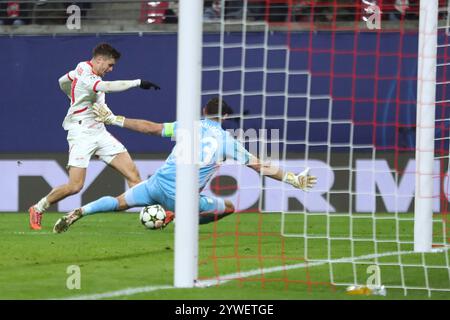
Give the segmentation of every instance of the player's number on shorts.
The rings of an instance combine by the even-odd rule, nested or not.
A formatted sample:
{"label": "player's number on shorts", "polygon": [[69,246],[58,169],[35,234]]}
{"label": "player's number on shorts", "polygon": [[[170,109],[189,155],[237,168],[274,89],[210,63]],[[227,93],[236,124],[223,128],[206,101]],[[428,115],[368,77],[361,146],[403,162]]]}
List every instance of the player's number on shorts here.
{"label": "player's number on shorts", "polygon": [[209,164],[212,160],[214,156],[214,155],[218,148],[218,144],[217,140],[212,137],[206,137],[201,140],[202,147],[203,145],[202,151],[202,155],[201,153],[202,160],[199,165],[204,165]]}

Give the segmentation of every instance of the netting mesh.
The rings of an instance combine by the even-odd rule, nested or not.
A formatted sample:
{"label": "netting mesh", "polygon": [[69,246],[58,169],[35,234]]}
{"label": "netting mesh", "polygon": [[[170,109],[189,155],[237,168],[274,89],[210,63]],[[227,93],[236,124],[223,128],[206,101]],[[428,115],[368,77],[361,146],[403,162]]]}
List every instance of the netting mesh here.
{"label": "netting mesh", "polygon": [[[404,13],[389,1],[289,1],[285,2],[267,1],[263,11],[256,17],[252,1],[236,2],[230,1],[227,7],[223,1],[220,18],[209,22],[217,31],[204,33],[202,90],[203,102],[218,95],[234,108],[233,118],[223,123],[252,153],[296,174],[308,166],[318,179],[316,187],[308,194],[281,182],[260,175],[248,167],[226,161],[204,192],[233,201],[237,210],[234,215],[201,229],[199,269],[200,283],[206,285],[236,281],[238,285],[281,286],[289,290],[321,290],[336,292],[341,285],[368,284],[383,285],[395,294],[447,294],[450,289],[448,210],[448,98],[446,87],[449,83],[448,71],[447,3],[441,2],[437,76],[435,214],[433,220],[433,244],[441,250],[428,254],[413,253],[415,166],[416,93],[417,89],[418,2],[409,1]],[[229,16],[234,8],[242,9],[240,16]]]}

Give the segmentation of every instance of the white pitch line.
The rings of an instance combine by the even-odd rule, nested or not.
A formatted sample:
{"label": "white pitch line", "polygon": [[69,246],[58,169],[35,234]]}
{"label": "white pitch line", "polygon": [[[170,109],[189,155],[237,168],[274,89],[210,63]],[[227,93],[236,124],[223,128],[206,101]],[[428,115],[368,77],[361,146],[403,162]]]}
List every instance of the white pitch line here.
{"label": "white pitch line", "polygon": [[109,292],[97,294],[84,295],[80,296],[76,296],[62,299],[66,300],[96,300],[108,298],[112,298],[120,296],[127,296],[134,295],[140,293],[149,292],[166,289],[173,289],[173,286],[165,285],[159,286],[151,286],[132,288],[128,288],[116,291]]}
{"label": "white pitch line", "polygon": [[[388,256],[398,255],[413,254],[418,252],[410,251],[401,251],[399,252],[390,252],[378,254],[373,254],[356,257],[350,257],[342,258],[331,260],[325,260],[301,263],[297,264],[280,266],[268,268],[252,270],[250,271],[235,273],[223,276],[215,279],[200,281],[197,284],[198,287],[206,287],[214,285],[218,285],[226,283],[233,280],[264,274],[302,268],[307,267],[313,267],[323,265],[330,263],[336,263],[353,262],[368,259],[380,258]],[[432,252],[437,252],[447,250],[450,248],[446,247],[434,251]]]}
{"label": "white pitch line", "polygon": [[[353,262],[368,259],[380,258],[390,256],[412,254],[417,254],[417,252],[411,251],[401,251],[399,252],[389,252],[378,254],[372,254],[355,257],[348,257],[330,260],[325,260],[301,263],[297,264],[280,266],[253,270],[242,272],[225,275],[217,279],[207,280],[201,280],[196,283],[195,287],[203,288],[215,285],[221,285],[233,280],[250,277],[257,275],[283,271],[308,267],[313,267],[323,265],[330,263],[338,263]],[[97,294],[94,294],[64,298],[64,300],[94,300],[124,296],[128,296],[136,294],[168,289],[174,289],[175,287],[167,285],[161,285],[159,286],[149,286],[133,288],[128,288],[120,290]],[[450,249],[450,247],[441,247],[443,248],[434,249],[433,252],[442,252]]]}
{"label": "white pitch line", "polygon": [[29,235],[36,236],[49,235],[54,233],[52,232],[40,231],[41,232],[31,231],[16,231],[12,232],[8,231],[6,232],[0,232],[0,234],[6,234],[11,235],[9,234],[18,235]]}
{"label": "white pitch line", "polygon": [[[61,235],[55,233],[51,231],[38,231],[40,232],[32,231],[0,231],[0,234],[12,235],[41,236],[53,235],[53,236],[57,238]],[[77,235],[117,235],[117,233],[109,232],[78,232]],[[129,231],[131,232],[121,232],[120,235],[142,235],[148,232],[144,231],[140,232],[135,232]]]}

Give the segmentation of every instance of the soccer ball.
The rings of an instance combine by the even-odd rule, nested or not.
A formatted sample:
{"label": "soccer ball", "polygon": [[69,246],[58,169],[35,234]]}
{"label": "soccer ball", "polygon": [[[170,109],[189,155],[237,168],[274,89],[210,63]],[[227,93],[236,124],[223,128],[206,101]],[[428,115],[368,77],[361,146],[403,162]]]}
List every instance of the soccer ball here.
{"label": "soccer ball", "polygon": [[156,205],[147,206],[141,209],[140,214],[140,222],[148,229],[159,229],[163,227],[164,221],[166,217],[166,213],[164,209],[161,205],[158,204]]}

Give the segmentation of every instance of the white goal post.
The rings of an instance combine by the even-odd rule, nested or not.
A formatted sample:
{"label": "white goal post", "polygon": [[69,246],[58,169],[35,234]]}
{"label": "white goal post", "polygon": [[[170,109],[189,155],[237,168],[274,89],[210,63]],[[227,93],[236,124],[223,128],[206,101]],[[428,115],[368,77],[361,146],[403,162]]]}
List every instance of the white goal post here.
{"label": "white goal post", "polygon": [[[420,1],[419,29],[416,21],[386,21],[378,31],[367,28],[356,14],[351,25],[339,19],[337,2],[330,4],[334,12],[331,23],[324,25],[313,6],[289,8],[290,20],[279,22],[279,12],[260,11],[244,0],[238,10],[222,1],[220,18],[202,19],[203,0],[180,0],[178,44],[177,114],[178,123],[177,146],[185,150],[195,150],[195,124],[199,118],[201,101],[219,96],[233,107],[233,122],[223,123],[249,151],[287,170],[298,172],[307,166],[317,178],[317,184],[309,193],[300,192],[283,183],[256,173],[250,168],[230,162],[218,169],[216,178],[202,192],[220,196],[232,202],[236,209],[236,214],[212,227],[199,237],[198,214],[198,168],[192,158],[177,164],[174,286],[179,288],[212,286],[238,280],[237,285],[258,282],[263,286],[283,287],[304,286],[326,290],[331,287],[339,295],[348,287],[364,284],[386,289],[390,295],[445,296],[450,292],[450,260],[448,228],[449,189],[450,102],[447,87],[450,83],[450,38],[445,36],[448,8],[439,7],[439,0]],[[256,142],[260,148],[250,149],[250,142]]]}
{"label": "white goal post", "polygon": [[415,201],[414,224],[414,251],[419,252],[430,252],[432,247],[432,229],[434,192],[433,187],[435,120],[436,86],[437,33],[438,15],[438,0],[421,0],[420,4],[419,27],[418,58],[417,93],[417,113],[416,136],[416,182]]}
{"label": "white goal post", "polygon": [[177,157],[176,182],[176,202],[175,206],[176,218],[175,232],[174,287],[193,287],[197,278],[198,252],[198,177],[196,146],[197,146],[195,128],[199,118],[201,95],[202,42],[203,0],[180,0],[178,33],[177,98],[177,119],[178,123],[177,136],[177,150],[184,151],[181,157]]}

